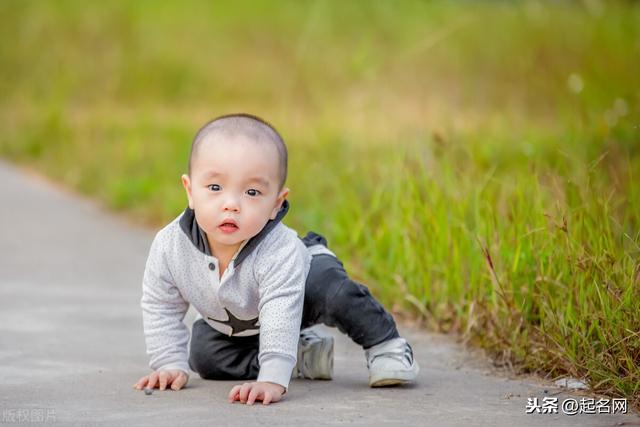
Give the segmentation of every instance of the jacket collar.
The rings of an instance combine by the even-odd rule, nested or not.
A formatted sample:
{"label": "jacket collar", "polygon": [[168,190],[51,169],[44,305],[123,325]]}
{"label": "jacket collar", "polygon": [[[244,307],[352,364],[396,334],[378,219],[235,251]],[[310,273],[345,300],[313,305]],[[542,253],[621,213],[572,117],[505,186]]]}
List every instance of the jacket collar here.
{"label": "jacket collar", "polygon": [[[195,217],[195,213],[193,209],[187,207],[180,219],[179,223],[182,230],[197,249],[207,255],[212,256],[206,235],[197,222]],[[275,219],[268,221],[260,232],[251,238],[244,242],[239,253],[235,258],[234,266],[238,266],[257,246],[266,236],[282,219],[287,213],[289,209],[289,201],[285,199]]]}

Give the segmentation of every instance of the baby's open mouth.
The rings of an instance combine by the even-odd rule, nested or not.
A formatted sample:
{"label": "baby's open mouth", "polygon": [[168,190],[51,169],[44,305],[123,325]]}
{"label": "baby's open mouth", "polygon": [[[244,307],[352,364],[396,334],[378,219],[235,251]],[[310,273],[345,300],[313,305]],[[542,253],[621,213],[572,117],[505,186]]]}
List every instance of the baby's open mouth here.
{"label": "baby's open mouth", "polygon": [[238,228],[237,225],[229,222],[224,222],[226,223],[222,223],[219,227],[223,230],[225,231],[234,230]]}

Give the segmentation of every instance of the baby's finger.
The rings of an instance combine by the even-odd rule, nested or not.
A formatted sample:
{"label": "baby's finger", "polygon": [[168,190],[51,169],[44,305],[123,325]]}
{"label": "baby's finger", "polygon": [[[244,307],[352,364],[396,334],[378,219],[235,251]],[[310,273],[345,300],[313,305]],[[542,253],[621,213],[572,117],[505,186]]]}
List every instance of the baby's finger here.
{"label": "baby's finger", "polygon": [[141,390],[147,383],[149,379],[149,376],[143,376],[143,377],[138,380],[138,381],[134,386],[136,389]]}
{"label": "baby's finger", "polygon": [[148,382],[147,387],[151,389],[155,388],[156,384],[158,380],[158,374],[157,372],[153,372],[153,373],[149,375],[149,379]]}
{"label": "baby's finger", "polygon": [[262,394],[258,389],[258,387],[253,387],[250,392],[248,397],[247,404],[248,405],[253,405],[257,397],[261,394]]}
{"label": "baby's finger", "polygon": [[239,395],[240,400],[243,404],[246,403],[248,395],[252,387],[252,383],[244,383],[241,387]]}
{"label": "baby's finger", "polygon": [[185,374],[181,373],[179,373],[176,379],[173,380],[171,385],[171,389],[176,390],[180,390],[187,382],[187,378]]}
{"label": "baby's finger", "polygon": [[265,395],[263,399],[263,405],[267,405],[271,403],[272,399],[272,394],[268,392],[265,392]]}
{"label": "baby's finger", "polygon": [[231,390],[228,396],[228,398],[230,402],[235,402],[233,401],[238,400],[238,397],[241,386],[239,385],[235,385]]}
{"label": "baby's finger", "polygon": [[159,375],[159,386],[160,390],[165,390],[169,376],[168,372],[164,371],[161,371]]}

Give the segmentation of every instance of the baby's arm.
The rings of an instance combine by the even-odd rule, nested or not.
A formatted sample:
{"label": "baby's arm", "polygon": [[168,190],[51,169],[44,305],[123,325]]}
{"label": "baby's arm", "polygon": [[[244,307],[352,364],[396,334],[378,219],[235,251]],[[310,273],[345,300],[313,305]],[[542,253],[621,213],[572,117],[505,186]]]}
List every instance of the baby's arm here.
{"label": "baby's arm", "polygon": [[145,386],[153,388],[157,385],[161,390],[170,385],[173,390],[181,388],[188,382],[189,374],[187,345],[189,338],[189,331],[183,321],[189,305],[182,297],[172,278],[164,256],[162,235],[159,233],[152,243],[144,274],[141,304],[143,315],[143,321],[147,353],[150,358],[149,366],[154,372],[141,378],[134,386],[139,389]]}
{"label": "baby's arm", "polygon": [[259,287],[260,351],[259,357],[260,371],[256,382],[235,386],[229,394],[229,401],[239,400],[243,403],[252,404],[254,400],[262,400],[264,404],[277,401],[286,393],[297,358],[297,350],[304,299],[304,289],[310,261],[310,257],[303,244],[296,236],[276,239],[273,244],[263,248],[254,269],[255,277]]}

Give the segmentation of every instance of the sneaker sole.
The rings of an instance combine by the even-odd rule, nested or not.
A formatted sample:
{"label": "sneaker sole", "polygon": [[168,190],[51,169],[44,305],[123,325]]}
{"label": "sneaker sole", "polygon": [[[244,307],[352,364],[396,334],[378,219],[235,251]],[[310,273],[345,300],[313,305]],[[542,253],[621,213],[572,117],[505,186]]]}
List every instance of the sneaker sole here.
{"label": "sneaker sole", "polygon": [[369,378],[369,383],[370,387],[381,387],[401,385],[412,383],[415,381],[419,372],[419,367],[416,362],[411,371],[392,371],[378,374]]}
{"label": "sneaker sole", "polygon": [[409,380],[395,379],[381,379],[370,384],[370,387],[380,387],[393,386],[406,384],[410,382]]}

